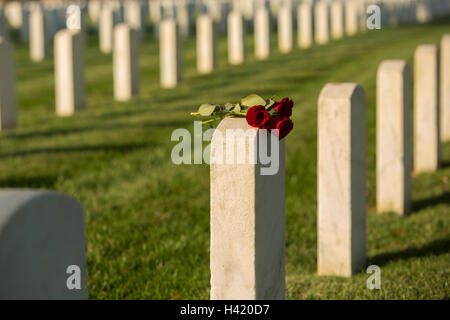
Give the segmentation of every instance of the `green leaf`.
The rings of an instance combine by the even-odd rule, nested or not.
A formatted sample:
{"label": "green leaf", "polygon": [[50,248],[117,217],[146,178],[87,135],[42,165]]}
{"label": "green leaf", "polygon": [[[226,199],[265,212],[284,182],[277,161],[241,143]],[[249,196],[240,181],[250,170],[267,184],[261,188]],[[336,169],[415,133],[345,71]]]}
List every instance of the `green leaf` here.
{"label": "green leaf", "polygon": [[203,104],[199,107],[198,112],[201,116],[211,116],[217,110],[219,106],[217,105],[205,104]]}
{"label": "green leaf", "polygon": [[266,103],[266,102],[263,98],[258,95],[254,94],[252,94],[242,99],[241,102],[242,105],[252,107],[256,105],[265,105]]}

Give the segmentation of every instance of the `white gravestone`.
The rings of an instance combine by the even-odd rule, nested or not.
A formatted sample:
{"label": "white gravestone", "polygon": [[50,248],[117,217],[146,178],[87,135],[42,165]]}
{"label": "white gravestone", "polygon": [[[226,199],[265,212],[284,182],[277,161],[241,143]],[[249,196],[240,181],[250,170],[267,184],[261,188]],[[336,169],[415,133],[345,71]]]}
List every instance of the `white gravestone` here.
{"label": "white gravestone", "polygon": [[376,170],[377,178],[377,187],[376,199],[378,212],[392,211],[400,215],[405,215],[409,213],[411,205],[412,140],[411,79],[410,69],[406,61],[400,60],[386,60],[379,66],[377,78],[377,137],[376,148],[377,166]]}
{"label": "white gravestone", "polygon": [[346,34],[351,36],[356,34],[359,30],[359,25],[360,25],[359,21],[358,8],[357,4],[355,0],[350,0],[346,2],[345,9],[345,26]]}
{"label": "white gravestone", "polygon": [[[285,299],[285,150],[284,139],[279,143],[279,171],[273,175],[261,175],[259,163],[253,164],[249,161],[238,162],[236,154],[232,158],[227,154],[232,149],[236,150],[236,146],[244,146],[244,150],[256,150],[259,140],[258,129],[250,127],[245,119],[225,118],[219,125],[213,136],[211,144],[211,159],[219,159],[221,154],[234,160],[230,162],[222,159],[223,165],[218,161],[212,161],[210,168],[211,190],[211,240],[210,244],[211,292],[211,300],[234,299]],[[237,135],[234,139],[229,137],[230,130],[248,130],[246,134]],[[224,192],[224,190],[233,190],[233,192]]]}
{"label": "white gravestone", "polygon": [[179,3],[176,7],[176,18],[179,28],[180,38],[185,39],[189,37],[191,32],[191,21],[189,9],[188,5],[185,3]]}
{"label": "white gravestone", "polygon": [[145,38],[145,21],[140,1],[129,0],[124,3],[125,7],[125,22],[131,27],[137,31],[139,39],[142,40]]}
{"label": "white gravestone", "polygon": [[333,39],[339,39],[343,37],[344,33],[344,5],[342,1],[340,0],[336,0],[331,3],[331,35]]}
{"label": "white gravestone", "polygon": [[101,52],[109,54],[108,53],[112,53],[114,34],[114,28],[118,21],[118,13],[109,7],[107,6],[101,9],[99,20],[99,36],[100,48]]}
{"label": "white gravestone", "polygon": [[66,29],[58,32],[55,37],[54,42],[55,79],[56,113],[60,116],[68,116],[72,115],[77,111],[85,108],[85,93],[83,41],[81,33]]}
{"label": "white gravestone", "polygon": [[30,57],[32,61],[37,62],[44,60],[47,56],[48,52],[47,42],[46,27],[45,17],[40,7],[34,6],[31,10],[29,20],[30,18],[29,28],[30,26]]}
{"label": "white gravestone", "polygon": [[98,22],[100,13],[101,11],[102,4],[100,0],[90,0],[88,3],[88,11],[89,19],[95,24]]}
{"label": "white gravestone", "polygon": [[5,14],[11,27],[15,29],[19,29],[21,26],[23,22],[23,5],[24,4],[19,1],[10,1],[5,3],[4,8]]}
{"label": "white gravestone", "polygon": [[160,0],[149,0],[148,5],[149,3],[149,12],[150,20],[154,25],[158,23],[161,19],[162,15],[162,10]]}
{"label": "white gravestone", "polygon": [[318,162],[317,166],[318,184],[318,275],[332,275],[349,277],[362,269],[366,260],[366,101],[364,89],[358,85],[349,83],[329,83],[320,92],[318,111]]}
{"label": "white gravestone", "polygon": [[114,76],[114,96],[117,101],[126,101],[139,93],[139,79],[138,56],[139,36],[137,31],[126,24],[118,24],[114,30],[114,47],[113,54]]}
{"label": "white gravestone", "polygon": [[290,6],[285,5],[279,8],[278,15],[278,48],[281,53],[286,53],[290,52],[293,48],[293,22],[292,11]]}
{"label": "white gravestone", "polygon": [[229,63],[233,65],[237,65],[242,64],[245,60],[246,55],[245,40],[245,28],[243,19],[241,14],[236,11],[232,11],[228,16],[228,59]]}
{"label": "white gravestone", "polygon": [[216,66],[216,35],[214,21],[210,16],[206,15],[202,15],[197,18],[197,68],[200,73],[211,73]]}
{"label": "white gravestone", "polygon": [[182,49],[177,22],[173,19],[165,19],[160,24],[160,80],[162,88],[175,88],[182,80]]}
{"label": "white gravestone", "polygon": [[313,40],[313,9],[311,3],[306,2],[299,4],[297,12],[298,20],[297,18],[298,29],[297,33],[298,37],[298,46],[301,48],[308,48],[312,46]]}
{"label": "white gravestone", "polygon": [[255,50],[255,54],[256,58],[261,60],[269,57],[271,53],[271,27],[269,11],[265,7],[261,7],[256,10],[254,24],[254,34]]}
{"label": "white gravestone", "polygon": [[416,174],[425,171],[435,171],[439,166],[440,148],[439,121],[439,48],[434,45],[419,45],[415,51],[414,64],[414,170]]}
{"label": "white gravestone", "polygon": [[440,91],[441,95],[440,107],[440,114],[441,124],[440,122],[441,142],[450,141],[450,34],[447,34],[442,37],[441,44],[441,63],[440,67],[441,85]]}
{"label": "white gravestone", "polygon": [[322,1],[317,2],[315,6],[315,39],[318,44],[324,44],[328,42],[330,37],[329,32],[330,34],[329,15],[329,3],[324,0],[320,0]]}

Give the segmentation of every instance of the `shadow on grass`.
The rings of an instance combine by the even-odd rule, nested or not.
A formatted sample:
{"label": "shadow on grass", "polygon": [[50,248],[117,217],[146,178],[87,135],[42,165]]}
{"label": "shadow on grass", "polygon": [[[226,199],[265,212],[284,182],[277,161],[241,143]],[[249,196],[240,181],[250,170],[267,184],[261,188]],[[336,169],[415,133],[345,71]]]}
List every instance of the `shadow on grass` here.
{"label": "shadow on grass", "polygon": [[440,169],[444,169],[450,167],[450,160],[448,161],[442,161],[440,165]]}
{"label": "shadow on grass", "polygon": [[415,201],[413,202],[412,207],[411,214],[417,213],[418,212],[429,207],[432,207],[441,204],[450,204],[450,192],[446,192],[438,196],[431,197],[426,199]]}
{"label": "shadow on grass", "polygon": [[139,149],[154,146],[154,144],[150,143],[138,143],[136,144],[112,145],[99,145],[81,146],[65,147],[43,148],[26,150],[0,155],[0,159],[40,154],[57,153],[76,153],[109,151],[122,153],[129,152]]}
{"label": "shadow on grass", "polygon": [[385,265],[393,261],[400,260],[406,260],[410,258],[416,258],[425,257],[433,255],[438,255],[450,252],[450,238],[445,238],[434,241],[424,246],[420,247],[412,247],[402,250],[396,252],[379,254],[368,259],[370,265],[371,264],[381,266]]}
{"label": "shadow on grass", "polygon": [[[87,125],[80,127],[71,127],[62,128],[37,131],[33,131],[18,133],[13,132],[5,134],[5,138],[10,139],[22,139],[42,137],[52,137],[60,135],[77,134],[77,133],[96,132],[107,131],[124,129],[155,128],[177,128],[184,127],[188,121],[174,121],[158,122],[154,120],[149,121],[143,121],[131,123],[115,123],[99,124]],[[122,117],[130,115],[130,113],[125,112],[124,114],[118,115]]]}
{"label": "shadow on grass", "polygon": [[45,189],[53,189],[58,176],[43,175],[45,176],[41,176],[29,177],[30,176],[22,177],[15,177],[0,179],[0,189],[13,188],[22,188]]}

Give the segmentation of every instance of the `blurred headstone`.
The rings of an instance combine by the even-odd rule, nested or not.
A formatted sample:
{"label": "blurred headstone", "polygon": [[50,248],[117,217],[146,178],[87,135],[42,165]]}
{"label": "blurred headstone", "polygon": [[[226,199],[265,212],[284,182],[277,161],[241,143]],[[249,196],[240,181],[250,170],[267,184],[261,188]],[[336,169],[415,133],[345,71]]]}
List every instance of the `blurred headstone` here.
{"label": "blurred headstone", "polygon": [[343,37],[344,33],[344,5],[342,1],[340,0],[334,0],[331,4],[331,35],[333,39],[339,39]]}
{"label": "blurred headstone", "polygon": [[29,33],[30,37],[30,56],[32,61],[37,62],[44,60],[47,56],[48,52],[48,40],[46,26],[46,22],[44,14],[40,6],[32,6],[30,13],[30,25],[29,23],[30,31]]}
{"label": "blurred headstone", "polygon": [[326,0],[321,0],[315,4],[315,19],[314,17],[315,24],[315,41],[319,44],[324,44],[328,42],[330,37],[329,32],[330,34],[329,16],[330,18],[329,9],[329,4]]}
{"label": "blurred headstone", "polygon": [[254,24],[254,39],[255,55],[257,59],[265,59],[269,57],[271,53],[271,21],[269,11],[264,7],[260,7],[256,10]]}
{"label": "blurred headstone", "polygon": [[101,9],[99,21],[99,36],[100,48],[101,52],[106,53],[110,53],[112,52],[114,36],[114,28],[118,21],[118,12],[107,6]]}
{"label": "blurred headstone", "polygon": [[293,48],[293,26],[292,7],[284,5],[279,8],[278,13],[278,45],[280,53],[286,53],[290,52]]}
{"label": "blurred headstone", "polygon": [[82,34],[68,29],[60,30],[55,36],[54,43],[55,75],[55,88],[56,110],[57,115],[62,116],[68,116],[72,115],[77,111],[85,108],[85,91],[84,68],[84,52]]}
{"label": "blurred headstone", "polygon": [[440,129],[441,135],[441,141],[450,141],[450,34],[446,34],[442,37],[441,44],[441,63],[440,67],[441,69],[440,73],[441,79],[441,87],[440,89],[441,97],[440,106],[441,104],[440,113],[441,125]]}
{"label": "blurred headstone", "polygon": [[232,11],[228,16],[228,60],[230,64],[234,65],[238,65],[243,63],[245,59],[246,55],[245,40],[245,28],[243,19],[241,14],[236,11]]}
{"label": "blurred headstone", "polygon": [[14,53],[14,48],[12,44],[5,40],[0,39],[0,130],[11,129],[16,127],[17,123],[17,106],[16,83],[15,58]]}
{"label": "blurred headstone", "polygon": [[160,80],[162,88],[172,88],[178,86],[176,85],[182,81],[182,51],[178,27],[176,21],[173,19],[165,19],[160,24]]}
{"label": "blurred headstone", "polygon": [[310,2],[302,2],[298,7],[297,13],[298,19],[297,18],[298,28],[298,46],[301,48],[308,48],[312,45],[313,41],[313,8]]}
{"label": "blurred headstone", "polygon": [[14,190],[1,190],[0,198],[0,299],[14,300],[19,299],[87,299],[87,283],[84,217],[83,209],[80,203],[74,199],[64,194],[48,191]]}
{"label": "blurred headstone", "polygon": [[440,122],[439,115],[439,48],[434,45],[419,45],[415,51],[414,64],[414,170],[416,174],[425,171],[434,171],[439,167],[440,147],[440,143],[439,126]]}
{"label": "blurred headstone", "polygon": [[197,20],[197,68],[200,73],[209,73],[213,71],[216,66],[216,35],[214,21],[210,16],[205,14],[198,17]]}
{"label": "blurred headstone", "polygon": [[114,75],[114,96],[117,101],[126,101],[139,93],[139,79],[138,56],[139,36],[137,31],[126,24],[118,24],[114,29],[113,57]]}

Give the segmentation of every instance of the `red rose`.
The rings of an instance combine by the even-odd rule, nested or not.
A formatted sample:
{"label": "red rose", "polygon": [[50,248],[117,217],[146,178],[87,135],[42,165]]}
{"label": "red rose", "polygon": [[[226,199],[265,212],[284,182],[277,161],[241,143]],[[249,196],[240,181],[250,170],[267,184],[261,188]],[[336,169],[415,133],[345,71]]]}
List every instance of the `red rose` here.
{"label": "red rose", "polygon": [[258,128],[262,127],[266,124],[270,117],[269,113],[267,111],[264,106],[260,105],[259,105],[251,107],[247,112],[246,115],[246,119],[248,124],[253,127],[258,127]]}
{"label": "red rose", "polygon": [[292,115],[293,101],[288,98],[283,98],[281,101],[275,102],[274,108],[280,115],[284,116],[289,117]]}
{"label": "red rose", "polygon": [[293,123],[288,117],[279,115],[274,115],[276,116],[272,116],[268,122],[268,128],[272,130],[278,130],[278,132],[273,132],[274,134],[278,136],[280,140],[284,138],[293,128]]}

